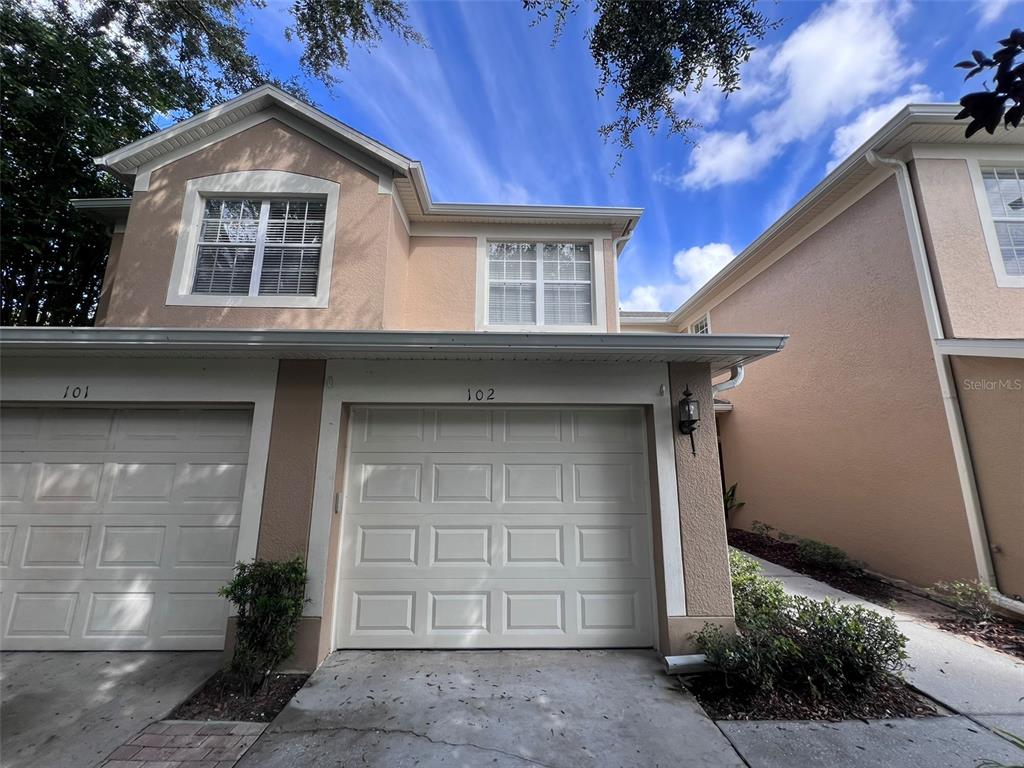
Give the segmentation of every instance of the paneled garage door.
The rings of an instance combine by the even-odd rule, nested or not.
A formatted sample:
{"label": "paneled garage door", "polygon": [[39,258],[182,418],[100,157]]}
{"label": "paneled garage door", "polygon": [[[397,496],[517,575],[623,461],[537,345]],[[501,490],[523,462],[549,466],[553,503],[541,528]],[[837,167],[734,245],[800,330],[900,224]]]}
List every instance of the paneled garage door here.
{"label": "paneled garage door", "polygon": [[353,409],[345,499],[337,642],[340,647],[593,647],[652,645],[651,535],[642,414],[637,408],[431,408],[383,407]]}
{"label": "paneled garage door", "polygon": [[216,593],[230,576],[235,554],[251,422],[251,411],[224,409],[7,408],[2,412],[0,495],[0,561],[2,565],[2,644],[4,649],[222,649],[228,606]]}

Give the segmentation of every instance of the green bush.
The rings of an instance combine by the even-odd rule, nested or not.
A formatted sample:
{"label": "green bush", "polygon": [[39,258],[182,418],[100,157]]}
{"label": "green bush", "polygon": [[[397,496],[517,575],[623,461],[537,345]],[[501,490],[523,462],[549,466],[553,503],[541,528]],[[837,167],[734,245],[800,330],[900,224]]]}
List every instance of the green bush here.
{"label": "green bush", "polygon": [[733,636],[710,624],[696,636],[698,647],[732,687],[751,696],[772,696],[789,695],[818,699],[824,696],[842,696],[853,700],[867,697],[892,675],[898,675],[906,665],[905,639],[893,620],[864,607],[843,605],[831,600],[821,601],[784,594],[781,583],[761,576],[757,563],[735,551],[730,557],[739,632]]}
{"label": "green bush", "polygon": [[233,580],[220,590],[220,594],[230,600],[237,609],[236,640],[229,671],[240,679],[246,697],[260,689],[273,670],[293,653],[295,636],[302,613],[307,573],[302,557],[284,562],[256,560],[250,563],[236,563]]}
{"label": "green bush", "polygon": [[978,581],[957,580],[952,582],[937,582],[932,590],[941,597],[946,599],[955,608],[976,623],[983,623],[992,621],[994,617],[991,599],[992,588]]}
{"label": "green bush", "polygon": [[835,546],[811,539],[798,539],[796,554],[806,564],[823,568],[837,570],[850,570],[856,567],[856,563],[852,562],[844,551]]}

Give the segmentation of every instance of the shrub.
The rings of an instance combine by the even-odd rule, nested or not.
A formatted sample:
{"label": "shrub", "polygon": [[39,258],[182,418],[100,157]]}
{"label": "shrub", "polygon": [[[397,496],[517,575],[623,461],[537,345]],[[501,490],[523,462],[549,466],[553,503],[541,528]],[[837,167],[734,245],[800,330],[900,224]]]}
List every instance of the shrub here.
{"label": "shrub", "polygon": [[745,502],[736,500],[737,484],[732,484],[725,492],[723,496],[724,500],[724,509],[726,520],[728,520],[732,512],[737,511],[745,506]]}
{"label": "shrub", "polygon": [[256,560],[250,563],[237,562],[233,579],[219,592],[233,603],[237,611],[236,640],[229,671],[240,679],[245,697],[261,688],[272,671],[293,653],[295,636],[305,600],[304,596],[307,574],[303,558],[283,562]]}
{"label": "shrub", "polygon": [[856,567],[844,551],[832,545],[811,539],[800,539],[797,543],[796,555],[806,564],[823,568],[837,570],[850,570]]}
{"label": "shrub", "polygon": [[991,622],[994,618],[991,599],[991,587],[978,581],[957,580],[952,582],[939,582],[935,584],[933,591],[948,601],[959,611],[976,623]]}
{"label": "shrub", "polygon": [[728,685],[752,696],[775,696],[788,695],[818,699],[827,696],[841,696],[854,700],[866,698],[893,675],[897,675],[904,669],[906,661],[906,640],[893,620],[864,607],[843,605],[831,600],[821,601],[785,594],[780,583],[761,576],[756,561],[734,552],[730,557],[739,632],[732,636],[709,624],[696,636],[698,647],[724,676]]}

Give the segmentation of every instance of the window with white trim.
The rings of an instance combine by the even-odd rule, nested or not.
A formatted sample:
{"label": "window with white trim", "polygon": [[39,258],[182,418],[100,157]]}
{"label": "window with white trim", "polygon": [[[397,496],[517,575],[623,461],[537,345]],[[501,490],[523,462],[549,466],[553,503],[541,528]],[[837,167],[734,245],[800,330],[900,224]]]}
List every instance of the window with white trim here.
{"label": "window with white trim", "polygon": [[980,170],[1005,271],[1008,276],[1024,277],[1024,167],[987,167]]}
{"label": "window with white trim", "polygon": [[548,325],[553,326],[590,325],[594,324],[593,289],[593,259],[591,243],[555,242],[489,242],[487,253],[488,289],[488,323],[492,325]]}
{"label": "window with white trim", "polygon": [[693,334],[710,334],[709,316],[705,315],[693,324],[690,331]]}
{"label": "window with white trim", "polygon": [[326,213],[326,197],[266,198],[262,199],[209,197],[203,201],[204,206],[191,289],[192,295],[283,296],[316,296]]}

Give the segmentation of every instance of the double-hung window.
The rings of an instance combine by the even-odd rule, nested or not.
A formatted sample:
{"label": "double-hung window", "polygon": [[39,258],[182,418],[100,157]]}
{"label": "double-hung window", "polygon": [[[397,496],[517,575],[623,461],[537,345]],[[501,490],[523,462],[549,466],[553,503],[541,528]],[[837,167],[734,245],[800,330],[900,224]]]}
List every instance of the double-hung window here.
{"label": "double-hung window", "polygon": [[1024,167],[994,167],[980,169],[995,230],[996,238],[1006,275],[1012,277],[1024,277]]}
{"label": "double-hung window", "polygon": [[710,329],[709,318],[707,314],[706,314],[691,325],[691,334],[710,334]]}
{"label": "double-hung window", "polygon": [[191,292],[195,295],[256,296],[316,296],[325,227],[326,199],[322,197],[256,198],[207,197],[203,202],[203,214],[197,247]]}
{"label": "double-hung window", "polygon": [[487,319],[489,325],[540,326],[594,325],[593,257],[591,244],[570,242],[488,242],[487,258],[488,292]]}

